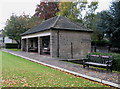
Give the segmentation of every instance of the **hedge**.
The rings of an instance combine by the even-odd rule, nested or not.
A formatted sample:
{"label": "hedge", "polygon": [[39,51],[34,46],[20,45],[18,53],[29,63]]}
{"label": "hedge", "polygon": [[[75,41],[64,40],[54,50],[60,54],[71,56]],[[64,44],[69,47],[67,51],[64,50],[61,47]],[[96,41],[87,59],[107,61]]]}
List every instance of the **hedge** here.
{"label": "hedge", "polygon": [[95,52],[97,53],[91,53],[89,54],[102,55],[109,56],[113,56],[114,60],[113,61],[113,70],[118,71],[120,71],[120,54],[114,53],[101,53]]}
{"label": "hedge", "polygon": [[5,46],[5,48],[18,48],[18,44],[16,43],[6,43]]}
{"label": "hedge", "polygon": [[96,41],[93,40],[91,43],[91,45],[95,46],[93,45],[100,46],[108,46],[110,44],[109,41],[106,40]]}

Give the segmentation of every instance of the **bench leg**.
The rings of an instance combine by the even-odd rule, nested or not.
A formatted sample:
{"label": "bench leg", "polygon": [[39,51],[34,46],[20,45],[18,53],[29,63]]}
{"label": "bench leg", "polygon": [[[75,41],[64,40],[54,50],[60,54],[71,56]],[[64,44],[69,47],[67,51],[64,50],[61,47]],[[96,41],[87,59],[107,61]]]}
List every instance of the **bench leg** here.
{"label": "bench leg", "polygon": [[109,67],[107,65],[106,68],[108,72]]}
{"label": "bench leg", "polygon": [[83,64],[83,68],[85,68],[85,64]]}
{"label": "bench leg", "polygon": [[89,69],[89,65],[87,65],[83,64],[83,68],[88,67]]}
{"label": "bench leg", "polygon": [[108,72],[108,69],[111,73],[112,71],[112,67],[110,66],[111,67],[107,66],[106,68]]}
{"label": "bench leg", "polygon": [[112,72],[112,69],[110,69],[110,72]]}
{"label": "bench leg", "polygon": [[112,72],[112,65],[110,68],[110,72]]}
{"label": "bench leg", "polygon": [[89,68],[89,65],[86,66]]}

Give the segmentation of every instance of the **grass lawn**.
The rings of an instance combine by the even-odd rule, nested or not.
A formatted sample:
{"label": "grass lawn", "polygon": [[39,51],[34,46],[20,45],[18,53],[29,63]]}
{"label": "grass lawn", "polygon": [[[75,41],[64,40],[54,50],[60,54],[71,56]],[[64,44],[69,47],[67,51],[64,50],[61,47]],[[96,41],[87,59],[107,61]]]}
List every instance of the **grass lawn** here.
{"label": "grass lawn", "polygon": [[3,83],[3,87],[34,87],[108,87],[102,84],[87,80],[83,78],[77,77],[70,74],[59,71],[42,65],[34,63],[16,56],[14,56],[10,54],[3,52],[0,51],[0,55],[2,52],[2,71]]}

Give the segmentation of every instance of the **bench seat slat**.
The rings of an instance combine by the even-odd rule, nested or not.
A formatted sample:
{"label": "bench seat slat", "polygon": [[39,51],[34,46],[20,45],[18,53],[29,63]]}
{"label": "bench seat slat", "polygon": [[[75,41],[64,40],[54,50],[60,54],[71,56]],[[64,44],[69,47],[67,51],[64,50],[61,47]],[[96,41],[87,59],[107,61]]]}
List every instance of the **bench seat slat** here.
{"label": "bench seat slat", "polygon": [[[92,62],[85,62],[85,64],[93,65],[100,66],[107,66],[107,64],[96,63]],[[108,66],[110,66],[109,64]]]}

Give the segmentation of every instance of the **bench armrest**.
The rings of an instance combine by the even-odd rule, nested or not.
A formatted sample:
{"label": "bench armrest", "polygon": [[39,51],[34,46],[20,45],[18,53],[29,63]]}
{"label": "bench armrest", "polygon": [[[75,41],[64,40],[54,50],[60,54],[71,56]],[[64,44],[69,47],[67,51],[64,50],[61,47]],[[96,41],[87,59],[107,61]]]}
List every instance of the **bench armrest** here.
{"label": "bench armrest", "polygon": [[111,64],[112,65],[113,60],[108,60],[110,61],[106,61],[106,64]]}
{"label": "bench armrest", "polygon": [[88,59],[89,58],[82,58],[83,62],[86,62]]}

